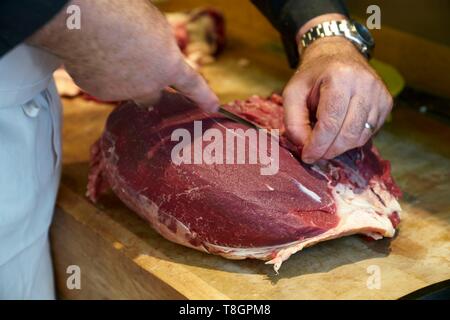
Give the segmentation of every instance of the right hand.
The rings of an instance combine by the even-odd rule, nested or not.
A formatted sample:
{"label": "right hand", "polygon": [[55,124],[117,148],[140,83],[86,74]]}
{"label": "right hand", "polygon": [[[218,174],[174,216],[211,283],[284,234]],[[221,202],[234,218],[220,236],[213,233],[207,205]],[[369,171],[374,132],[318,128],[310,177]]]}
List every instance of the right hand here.
{"label": "right hand", "polygon": [[206,111],[216,111],[220,102],[202,77],[186,63],[182,54],[177,45],[170,26],[163,15],[148,0],[135,0],[130,2],[121,0],[73,0],[69,3],[80,6],[82,17],[80,30],[69,30],[66,26],[67,15],[64,10],[30,39],[31,44],[42,47],[62,58],[68,72],[80,87],[93,96],[106,101],[114,101],[132,99],[139,103],[151,103],[157,101],[163,89],[170,86],[183,93]]}

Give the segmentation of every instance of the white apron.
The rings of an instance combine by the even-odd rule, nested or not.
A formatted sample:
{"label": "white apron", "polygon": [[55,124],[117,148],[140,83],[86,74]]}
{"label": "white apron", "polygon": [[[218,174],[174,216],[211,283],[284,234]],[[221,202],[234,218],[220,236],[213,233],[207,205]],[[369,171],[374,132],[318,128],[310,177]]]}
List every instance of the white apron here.
{"label": "white apron", "polygon": [[61,107],[51,73],[61,64],[57,58],[37,48],[22,44],[0,58],[0,299],[54,299],[53,275],[48,240],[48,232],[54,208],[60,175],[61,151],[60,137],[61,115]]}

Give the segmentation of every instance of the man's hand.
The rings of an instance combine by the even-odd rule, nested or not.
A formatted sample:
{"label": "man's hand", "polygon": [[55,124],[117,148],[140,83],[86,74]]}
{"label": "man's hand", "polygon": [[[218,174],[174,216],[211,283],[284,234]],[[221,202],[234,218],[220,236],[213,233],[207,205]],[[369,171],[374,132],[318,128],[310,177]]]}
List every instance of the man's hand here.
{"label": "man's hand", "polygon": [[73,0],[69,3],[81,7],[81,30],[69,30],[66,26],[67,15],[64,10],[48,24],[29,39],[30,44],[42,47],[63,59],[66,69],[80,87],[92,95],[107,101],[131,99],[141,103],[155,102],[164,88],[172,86],[186,95],[206,111],[215,111],[219,103],[218,99],[208,86],[203,78],[186,63],[176,43],[170,27],[164,16],[147,0],[124,1],[120,0]]}
{"label": "man's hand", "polygon": [[[363,56],[349,40],[339,37],[330,37],[316,40],[303,52],[300,65],[298,70],[284,89],[285,123],[288,135],[293,142],[303,147],[302,160],[307,163],[312,163],[320,159],[331,159],[346,151],[363,145],[369,140],[373,133],[381,127],[392,108],[393,100],[385,85]],[[311,127],[310,118],[312,114],[316,119],[315,126]],[[373,131],[365,126],[367,122],[374,127]]]}

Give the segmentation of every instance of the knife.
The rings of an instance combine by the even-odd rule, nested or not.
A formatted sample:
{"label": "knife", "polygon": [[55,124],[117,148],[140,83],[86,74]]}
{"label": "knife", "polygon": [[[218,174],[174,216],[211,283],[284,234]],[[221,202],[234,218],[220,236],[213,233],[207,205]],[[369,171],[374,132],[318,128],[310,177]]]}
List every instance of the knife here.
{"label": "knife", "polygon": [[218,113],[235,122],[240,123],[246,126],[254,128],[258,130],[265,130],[269,132],[272,136],[275,136],[271,129],[266,129],[268,128],[263,127],[256,123],[228,110],[223,106],[219,106],[219,108]]}
{"label": "knife", "polygon": [[246,126],[252,127],[256,129],[266,129],[251,121],[232,112],[227,110],[224,106],[219,106],[218,113],[219,113],[224,116],[228,119],[232,120],[232,121],[240,123]]}
{"label": "knife", "polygon": [[254,122],[247,119],[228,110],[222,105],[219,108],[218,113],[231,120],[257,130],[266,130],[271,136],[273,138],[280,143],[280,147],[284,148],[288,152],[290,153],[292,157],[298,159],[301,163],[301,158],[298,147],[293,144],[287,139],[283,139],[283,137],[278,134],[276,134],[271,130],[263,127]]}
{"label": "knife", "polygon": [[[233,121],[258,130],[267,130],[271,136],[275,137],[276,138],[280,138],[276,135],[269,129],[263,127],[254,122],[247,119],[239,115],[228,110],[223,106],[225,105],[220,105],[218,111],[216,111],[228,119]],[[188,100],[192,102],[192,99],[191,99],[182,93],[181,93],[175,88],[171,86],[169,88],[170,91],[177,92],[181,94]]]}
{"label": "knife", "polygon": [[248,127],[253,128],[257,130],[266,130],[273,138],[277,139],[277,142],[280,138],[280,136],[276,134],[270,129],[265,128],[256,123],[245,118],[228,110],[222,105],[218,107],[220,108],[216,111],[228,119],[233,121],[244,125]]}

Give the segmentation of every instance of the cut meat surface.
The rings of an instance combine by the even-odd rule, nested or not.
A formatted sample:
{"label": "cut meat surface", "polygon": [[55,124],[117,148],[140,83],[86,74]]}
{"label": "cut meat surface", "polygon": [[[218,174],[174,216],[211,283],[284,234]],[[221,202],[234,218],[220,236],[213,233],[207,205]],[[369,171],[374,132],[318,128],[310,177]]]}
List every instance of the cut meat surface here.
{"label": "cut meat surface", "polygon": [[[156,231],[169,240],[198,250],[232,259],[254,258],[268,261],[277,270],[289,256],[315,243],[352,234],[365,234],[375,239],[394,236],[401,210],[397,201],[400,191],[391,177],[389,162],[381,159],[375,147],[370,143],[330,161],[323,161],[311,166],[304,164],[294,155],[299,153],[282,136],[279,141],[294,152],[284,148],[279,148],[279,171],[273,175],[260,175],[262,163],[250,164],[174,164],[171,154],[178,141],[171,141],[173,130],[181,128],[195,136],[194,121],[202,121],[202,131],[213,128],[221,132],[226,139],[231,139],[227,132],[233,129],[253,130],[224,118],[218,114],[211,116],[205,114],[185,98],[175,93],[165,93],[158,105],[145,110],[130,102],[118,106],[109,116],[104,133],[92,148],[92,157],[87,196],[96,203],[102,192],[110,186],[115,194],[132,210],[148,222]],[[228,108],[269,129],[283,129],[282,98],[276,94],[267,99],[254,96],[247,100],[230,103]],[[195,151],[195,141],[189,141],[183,150]],[[247,154],[259,151],[245,144]],[[267,144],[279,142],[268,135]],[[201,147],[204,151],[210,142],[201,141]]]}

